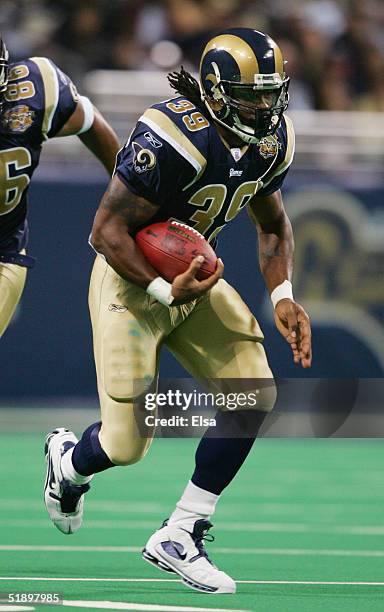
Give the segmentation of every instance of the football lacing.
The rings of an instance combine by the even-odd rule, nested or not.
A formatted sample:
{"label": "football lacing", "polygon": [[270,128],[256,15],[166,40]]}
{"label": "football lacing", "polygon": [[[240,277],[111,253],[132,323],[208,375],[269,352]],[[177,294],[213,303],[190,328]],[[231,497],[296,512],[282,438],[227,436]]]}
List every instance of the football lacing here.
{"label": "football lacing", "polygon": [[195,229],[188,225],[181,222],[171,220],[171,224],[183,227],[189,229],[200,237],[200,238],[204,238],[202,234]]}

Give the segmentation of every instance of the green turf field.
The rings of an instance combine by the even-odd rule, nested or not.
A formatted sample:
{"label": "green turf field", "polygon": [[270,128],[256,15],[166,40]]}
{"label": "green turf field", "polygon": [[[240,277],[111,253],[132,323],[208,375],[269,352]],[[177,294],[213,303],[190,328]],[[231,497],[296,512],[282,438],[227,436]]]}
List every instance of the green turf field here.
{"label": "green turf field", "polygon": [[[251,610],[255,612],[382,612],[384,608],[384,507],[383,448],[381,441],[335,440],[259,440],[242,471],[220,502],[214,522],[216,541],[208,546],[213,560],[239,582],[237,595],[204,595],[186,588],[177,580],[142,561],[139,553],[148,536],[169,514],[191,472],[196,440],[156,440],[147,458],[138,465],[128,468],[117,468],[96,477],[91,492],[87,495],[85,523],[81,531],[71,536],[64,536],[51,525],[42,502],[42,486],[45,469],[43,461],[43,434],[0,435],[1,490],[0,507],[0,593],[59,593],[67,606],[75,610],[104,609],[109,601],[108,609],[168,611],[207,610]],[[62,606],[44,606],[25,603],[13,608],[0,603],[0,610],[58,610]]]}

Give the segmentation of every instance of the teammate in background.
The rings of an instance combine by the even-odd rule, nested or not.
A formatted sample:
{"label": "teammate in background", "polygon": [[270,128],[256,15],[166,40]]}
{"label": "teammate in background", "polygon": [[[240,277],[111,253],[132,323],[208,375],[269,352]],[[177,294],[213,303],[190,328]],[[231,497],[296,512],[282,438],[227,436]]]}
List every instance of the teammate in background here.
{"label": "teammate in background", "polygon": [[[293,299],[291,282],[293,249],[292,228],[282,203],[280,188],[294,155],[294,133],[290,119],[283,114],[288,104],[288,82],[280,49],[270,37],[252,29],[236,28],[224,32],[209,41],[203,53],[200,68],[200,86],[186,71],[170,74],[170,82],[180,95],[147,109],[140,118],[128,142],[118,155],[115,174],[96,214],[91,239],[97,255],[90,285],[90,304],[102,421],[89,426],[78,442],[73,433],[61,427],[47,436],[45,451],[48,464],[45,497],[47,509],[56,527],[64,533],[73,533],[81,526],[84,494],[93,475],[116,465],[129,465],[141,460],[150,446],[153,433],[148,427],[143,438],[143,410],[139,404],[146,392],[156,387],[159,348],[164,343],[197,381],[223,379],[231,391],[230,379],[255,379],[255,387],[260,389],[257,410],[221,411],[216,416],[216,427],[209,427],[197,447],[195,471],[169,519],[148,540],[142,556],[160,569],[180,575],[187,586],[206,593],[235,593],[235,581],[211,563],[203,544],[218,498],[237,473],[249,453],[265,415],[273,408],[276,392],[262,343],[263,337],[259,325],[236,291],[222,279],[223,265],[219,260],[215,274],[200,283],[195,276],[202,262],[197,257],[186,272],[176,277],[172,284],[159,277],[138,248],[133,237],[143,226],[173,217],[195,228],[213,244],[219,231],[246,206],[258,232],[260,266],[274,305],[276,326],[291,346],[294,361],[306,368],[311,366],[311,337],[308,315]],[[261,385],[268,378],[270,385]]]}
{"label": "teammate in background", "polygon": [[0,37],[0,337],[7,328],[21,297],[26,279],[27,269],[33,267],[35,260],[26,253],[28,238],[27,208],[28,202],[28,187],[34,171],[38,165],[42,145],[47,138],[75,135],[98,157],[111,175],[119,145],[116,134],[86,97],[78,95],[75,87],[69,78],[58,69],[50,59],[37,57],[9,65],[9,56],[5,45]]}

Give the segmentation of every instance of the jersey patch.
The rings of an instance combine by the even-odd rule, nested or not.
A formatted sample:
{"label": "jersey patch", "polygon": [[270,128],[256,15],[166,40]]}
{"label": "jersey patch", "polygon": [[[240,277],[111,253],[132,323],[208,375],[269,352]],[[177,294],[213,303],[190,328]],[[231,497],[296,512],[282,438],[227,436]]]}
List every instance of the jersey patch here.
{"label": "jersey patch", "polygon": [[5,112],[2,118],[2,122],[5,128],[13,132],[23,133],[31,127],[34,121],[35,113],[29,106],[25,105],[19,105],[10,109]]}
{"label": "jersey patch", "polygon": [[132,146],[134,152],[134,156],[133,163],[134,169],[138,174],[142,174],[154,168],[157,162],[156,157],[153,152],[148,149],[144,148],[137,142],[133,141]]}
{"label": "jersey patch", "polygon": [[281,148],[281,144],[276,137],[272,136],[268,136],[260,140],[258,146],[260,154],[265,160],[271,157],[275,157],[277,153],[279,148]]}

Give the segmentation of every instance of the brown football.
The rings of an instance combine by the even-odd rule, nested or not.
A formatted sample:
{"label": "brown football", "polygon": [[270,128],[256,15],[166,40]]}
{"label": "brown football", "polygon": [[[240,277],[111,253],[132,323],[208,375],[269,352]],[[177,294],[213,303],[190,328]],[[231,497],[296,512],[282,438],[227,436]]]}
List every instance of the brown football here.
{"label": "brown football", "polygon": [[157,272],[170,283],[178,275],[186,271],[193,259],[199,255],[204,256],[204,261],[196,276],[199,281],[207,278],[215,272],[217,264],[217,258],[215,252],[206,240],[198,231],[183,223],[175,220],[168,221],[152,224],[139,231],[135,237],[136,242],[145,256]]}

